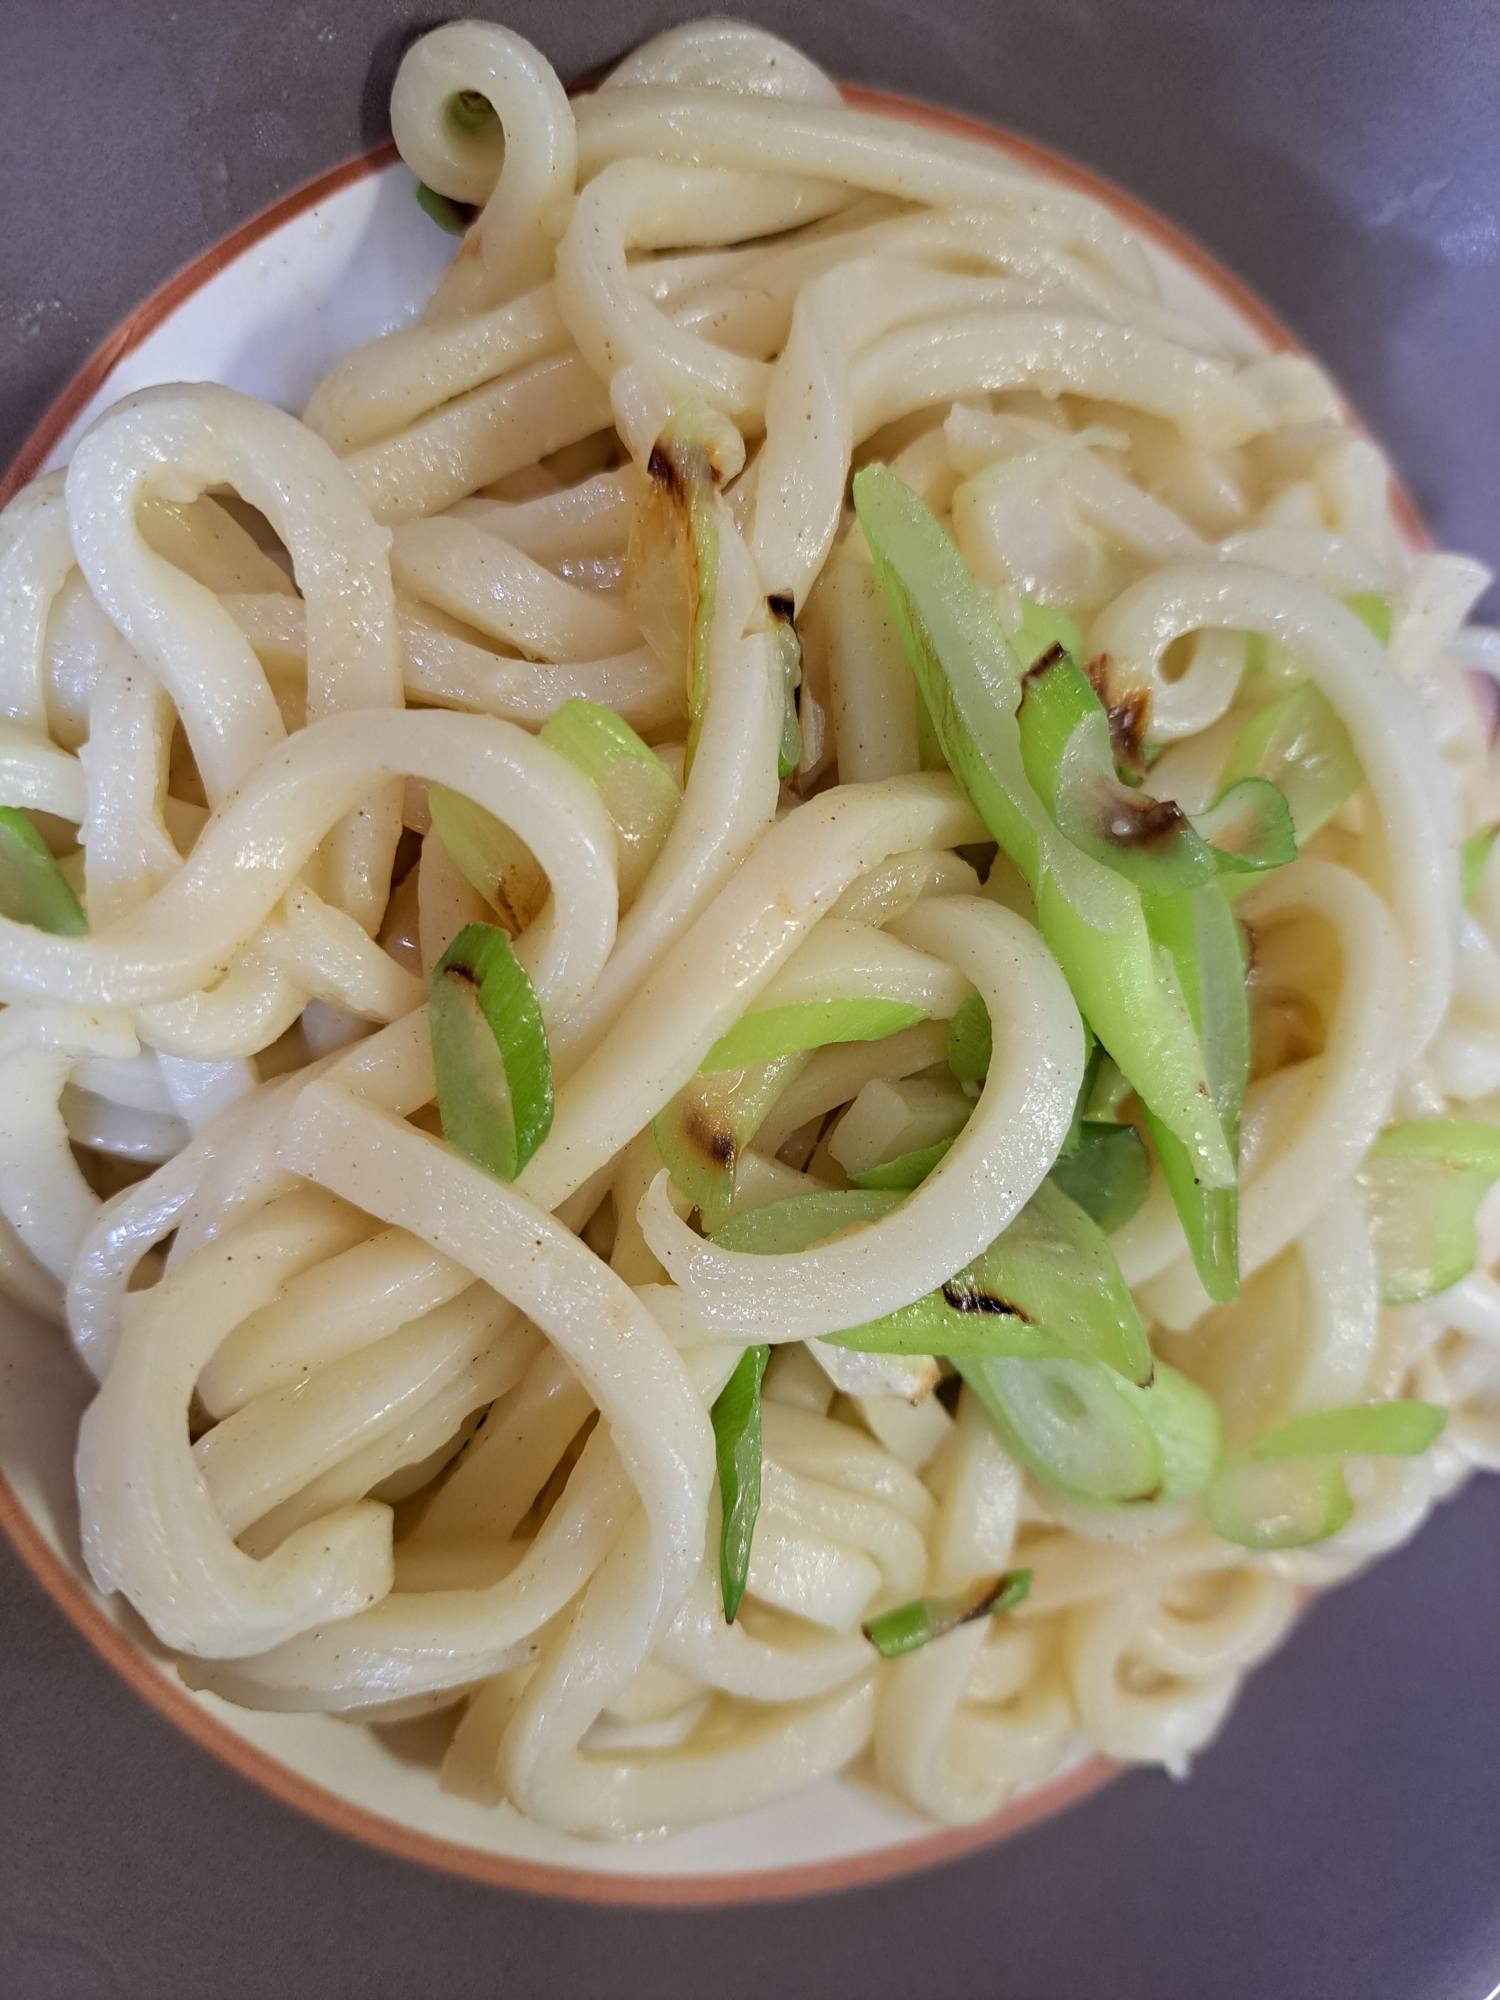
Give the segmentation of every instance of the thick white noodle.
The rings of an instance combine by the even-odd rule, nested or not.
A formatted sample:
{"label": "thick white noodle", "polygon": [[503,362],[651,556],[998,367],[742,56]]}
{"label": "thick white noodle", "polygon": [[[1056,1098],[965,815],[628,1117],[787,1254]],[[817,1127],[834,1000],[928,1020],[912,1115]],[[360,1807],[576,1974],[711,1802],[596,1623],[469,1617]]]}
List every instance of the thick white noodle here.
{"label": "thick white noodle", "polygon": [[[1500,1119],[1500,874],[1460,909],[1458,841],[1499,818],[1500,636],[1463,625],[1486,578],[1472,560],[1404,549],[1382,459],[1306,360],[1249,359],[1159,297],[1144,250],[1107,207],[1019,170],[1000,149],[854,111],[808,58],[758,27],[711,20],[671,28],[572,104],[540,52],[503,27],[454,21],[405,52],[391,113],[406,164],[439,195],[482,210],[421,320],[357,348],[314,391],[304,422],[213,384],[177,384],[128,396],[0,514],[0,805],[28,812],[89,919],[78,937],[22,923],[6,845],[0,866],[0,1293],[64,1327],[100,1387],[77,1442],[80,1532],[94,1582],[126,1596],[194,1685],[260,1708],[453,1723],[439,1783],[568,1833],[619,1839],[756,1808],[860,1758],[900,1801],[951,1823],[983,1819],[1080,1749],[1185,1771],[1298,1601],[1394,1547],[1476,1466],[1500,1467],[1500,1198],[1481,1209],[1477,1267],[1440,1298],[1382,1308],[1380,1246],[1355,1178],[1372,1138],[1395,1117]],[[1250,939],[1254,1070],[1241,1125],[1238,1298],[1210,1305],[1162,1174],[1111,1243],[1158,1354],[1213,1396],[1230,1453],[1296,1415],[1414,1395],[1448,1411],[1445,1434],[1415,1459],[1350,1458],[1351,1521],[1323,1544],[1260,1554],[1216,1537],[1197,1504],[1086,1510],[1021,1472],[971,1388],[951,1402],[934,1356],[865,1354],[824,1339],[928,1293],[988,1246],[1032,1196],[1066,1138],[1084,1065],[1081,1020],[1019,878],[934,752],[909,666],[848,503],[850,466],[878,454],[925,500],[1012,635],[1032,599],[1070,616],[1113,703],[1137,701],[1156,794],[1206,810],[1246,726],[1305,676],[1346,725],[1365,780],[1293,863],[1234,888]],[[545,878],[513,948],[540,1001],[556,1093],[550,1132],[510,1185],[443,1142],[425,981],[460,926],[496,915],[433,830],[429,784],[458,790],[520,838]],[[703,1225],[663,1169],[652,1123],[747,1011],[883,995],[926,1016],[894,1036],[796,1055]],[[666,422],[685,415],[711,438],[718,573],[687,785],[688,665],[642,633],[681,626],[682,604],[641,604],[629,571],[634,494]],[[946,1155],[891,1211],[793,1255],[725,1251],[723,1217],[838,1187],[881,1103],[969,1113]],[[595,782],[534,734],[571,697],[604,703],[656,749],[682,794],[638,889],[629,786]],[[739,1614],[725,1622],[712,1411],[748,1343],[765,1343],[761,1497]],[[1016,1566],[1034,1572],[1026,1604],[885,1662],[861,1622],[921,1595],[979,1592]],[[792,599],[802,651],[801,763],[779,783],[784,664],[766,598]],[[964,1099],[947,1065],[949,1019],[977,990],[994,1028],[990,1075]],[[1390,608],[1388,647],[1345,600],[1373,592]]]}

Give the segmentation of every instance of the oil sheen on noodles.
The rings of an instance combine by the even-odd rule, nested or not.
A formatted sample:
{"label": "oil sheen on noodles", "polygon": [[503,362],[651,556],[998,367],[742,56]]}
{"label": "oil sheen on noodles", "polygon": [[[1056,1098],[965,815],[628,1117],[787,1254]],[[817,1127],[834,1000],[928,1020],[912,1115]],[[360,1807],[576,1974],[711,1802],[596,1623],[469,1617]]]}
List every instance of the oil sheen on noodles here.
{"label": "oil sheen on noodles", "polygon": [[[1402,547],[1381,461],[1310,362],[1234,353],[1161,299],[1143,249],[1108,211],[971,143],[854,112],[803,55],[753,28],[713,21],[671,31],[571,102],[539,52],[502,27],[464,21],[424,36],[402,63],[391,107],[398,146],[421,182],[474,218],[424,317],[343,359],[298,420],[221,386],[169,386],[128,396],[0,517],[0,803],[30,813],[87,916],[86,931],[0,917],[0,1286],[70,1340],[98,1381],[76,1461],[88,1568],[178,1652],[185,1679],[252,1707],[451,1719],[440,1784],[580,1835],[619,1837],[744,1811],[853,1764],[939,1820],[977,1820],[1090,1745],[1180,1772],[1217,1729],[1246,1670],[1286,1633],[1300,1586],[1333,1582],[1406,1537],[1475,1464],[1500,1467],[1500,1291],[1485,1262],[1436,1299],[1383,1307],[1358,1168],[1393,1118],[1500,1118],[1500,882],[1460,907],[1457,841],[1500,812],[1490,740],[1500,639],[1463,623],[1486,578],[1475,563]],[[1363,777],[1325,827],[1235,902],[1256,943],[1237,1302],[1211,1306],[1160,1172],[1111,1245],[1158,1354],[1214,1396],[1228,1449],[1293,1416],[1407,1396],[1443,1406],[1447,1430],[1416,1456],[1348,1459],[1352,1517],[1314,1547],[1257,1552],[1212,1533],[1197,1503],[1085,1508],[1021,1470],[977,1396],[925,1356],[856,1353],[824,1337],[902,1309],[980,1255],[1025,1208],[1066,1143],[1086,1054],[1081,1019],[1023,886],[936,751],[850,503],[850,469],[878,459],[926,502],[1011,634],[1035,606],[1064,608],[1142,730],[1151,791],[1201,813],[1239,735],[1281,688],[1314,688],[1340,721]],[[774,1255],[720,1244],[664,1172],[651,1125],[748,1013],[873,994],[908,1010],[892,1033],[789,1055],[731,1169],[728,1215],[846,1185],[847,1136],[880,1105],[956,1104],[962,1129],[935,1172],[883,1214]],[[435,964],[465,923],[502,921],[433,830],[433,785],[479,806],[524,843],[507,925],[545,1023],[557,1095],[551,1131],[515,1181],[484,1172],[441,1138],[426,997]],[[712,1407],[749,1343],[766,1343],[760,1507],[739,1616],[724,1620]],[[577,697],[610,708],[658,752],[676,803],[646,867],[617,811],[541,725]],[[1026,1603],[887,1660],[861,1625],[924,1594],[954,1597],[1016,1567],[1033,1572]],[[673,440],[691,447],[694,520],[717,543],[691,669],[649,580],[688,503]],[[964,1099],[947,1066],[947,1022],[977,992],[993,1022],[988,1077]],[[786,731],[788,613],[801,641],[800,733]],[[1375,635],[1348,602],[1382,601],[1390,632]]]}

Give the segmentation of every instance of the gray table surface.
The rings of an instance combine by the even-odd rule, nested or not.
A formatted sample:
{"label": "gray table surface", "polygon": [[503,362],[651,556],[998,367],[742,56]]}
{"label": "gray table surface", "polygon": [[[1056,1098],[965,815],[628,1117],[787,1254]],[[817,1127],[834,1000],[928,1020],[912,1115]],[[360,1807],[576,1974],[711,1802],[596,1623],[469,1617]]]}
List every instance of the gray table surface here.
{"label": "gray table surface", "polygon": [[[1253,1678],[1222,1737],[1183,1786],[1144,1772],[1013,1843],[903,1883],[778,1908],[663,1913],[569,1906],[483,1888],[393,1861],[308,1822],[222,1767],[145,1706],[90,1652],[0,1541],[0,1996],[478,1996],[984,1996],[1008,2000],[1487,2000],[1500,1980],[1500,1482],[1476,1482],[1406,1549],[1315,1607],[1280,1655]],[[1334,369],[1389,448],[1440,540],[1500,565],[1500,8],[1480,0],[840,0],[840,5],[736,5],[805,45],[834,73],[986,115],[1073,155],[1152,203],[1237,269]],[[452,10],[387,0],[0,0],[0,466],[97,342],[171,272],[249,215],[330,165],[386,138],[389,83],[405,41]],[[534,38],[565,76],[579,76],[689,9],[634,0],[559,6],[516,0],[491,11]]]}

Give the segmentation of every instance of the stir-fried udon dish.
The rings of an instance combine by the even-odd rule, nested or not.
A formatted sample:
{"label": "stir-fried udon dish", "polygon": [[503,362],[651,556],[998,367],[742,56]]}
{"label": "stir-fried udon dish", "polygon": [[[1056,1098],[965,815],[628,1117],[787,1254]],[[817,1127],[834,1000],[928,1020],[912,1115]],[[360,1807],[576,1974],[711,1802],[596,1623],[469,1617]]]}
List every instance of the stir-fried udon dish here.
{"label": "stir-fried udon dish", "polygon": [[0,1281],[98,1380],[76,1443],[82,1550],[96,1585],[129,1601],[192,1687],[252,1708],[448,1720],[440,1785],[578,1835],[621,1837],[743,1812],[840,1770],[941,1821],[977,1820],[1091,1747],[1181,1773],[1314,1589],[1400,1544],[1474,1466],[1500,1466],[1500,1233],[1483,1199],[1500,1174],[1498,635],[1464,623],[1488,576],[1466,557],[1416,552],[1379,454],[1308,359],[1235,350],[1162,298],[1143,248],[1110,209],[979,142],[853,110],[801,54],[755,29],[713,21],[669,32],[571,100],[535,48],[498,26],[460,21],[414,43],[395,80],[392,125],[424,210],[462,239],[423,315],[341,360],[299,417],[209,383],[148,388],[117,403],[0,517]]}

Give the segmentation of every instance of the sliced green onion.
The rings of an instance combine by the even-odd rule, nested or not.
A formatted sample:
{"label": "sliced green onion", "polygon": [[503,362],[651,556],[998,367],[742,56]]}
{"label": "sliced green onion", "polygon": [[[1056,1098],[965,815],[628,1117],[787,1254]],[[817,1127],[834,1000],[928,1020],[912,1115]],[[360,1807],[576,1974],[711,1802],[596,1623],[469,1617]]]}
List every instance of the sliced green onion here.
{"label": "sliced green onion", "polygon": [[415,188],[417,202],[424,212],[447,233],[461,236],[467,233],[477,211],[472,206],[450,200],[421,181],[417,181]]}
{"label": "sliced green onion", "polygon": [[1107,712],[1089,680],[1065,653],[1056,650],[1035,663],[1023,679],[1018,721],[1025,774],[1063,835],[1077,848],[1126,877],[1140,889],[1157,894],[1181,893],[1213,878],[1222,864],[1174,800],[1158,800],[1122,783],[1117,774]]}
{"label": "sliced green onion", "polygon": [[986,599],[928,508],[886,468],[869,465],[853,482],[856,510],[896,627],[937,727],[947,760],[996,839],[1015,863],[1035,896],[1041,933],[1058,959],[1081,1010],[1141,1095],[1188,1147],[1204,1186],[1232,1184],[1235,1167],[1205,1083],[1201,1050],[1179,992],[1162,981],[1137,891],[1117,872],[1083,854],[1058,833],[1026,776],[1016,715],[1021,686],[1018,666]]}
{"label": "sliced green onion", "polygon": [[1140,1136],[1132,1125],[1085,1120],[1080,1127],[1080,1141],[1073,1151],[1055,1162],[1048,1177],[1096,1223],[1105,1236],[1114,1232],[1139,1211],[1149,1193],[1150,1161]]}
{"label": "sliced green onion", "polygon": [[1480,1202],[1500,1175],[1500,1127],[1472,1120],[1440,1119],[1396,1125],[1381,1133],[1356,1175],[1371,1225],[1383,1304],[1410,1304],[1449,1289],[1472,1270],[1476,1256],[1475,1216]]}
{"label": "sliced green onion", "polygon": [[771,1353],[768,1344],[747,1347],[711,1410],[721,1498],[720,1580],[725,1622],[734,1623],[748,1578],[753,1532],[760,1505],[762,1458],[761,1383]]}
{"label": "sliced green onion", "polygon": [[1217,853],[1221,872],[1256,872],[1284,866],[1296,858],[1297,848],[1292,819],[1286,799],[1276,786],[1264,778],[1246,777],[1225,788],[1207,812],[1195,816],[1192,823],[1197,834]]}
{"label": "sliced green onion", "polygon": [[1340,808],[1360,785],[1364,775],[1345,725],[1320,688],[1305,682],[1262,711],[1244,730],[1235,743],[1220,779],[1226,793],[1242,780],[1256,775],[1274,784],[1289,808],[1296,845],[1303,846]]}
{"label": "sliced green onion", "polygon": [[446,101],[445,112],[451,123],[460,131],[468,135],[475,135],[499,125],[498,115],[489,99],[481,91],[463,90],[452,94]]}
{"label": "sliced green onion", "polygon": [[87,933],[88,923],[78,899],[37,830],[21,809],[0,805],[0,916],[58,935],[81,935]]}
{"label": "sliced green onion", "polygon": [[690,403],[676,413],[656,441],[648,461],[648,474],[632,514],[627,565],[627,601],[648,642],[665,664],[684,673],[689,699],[689,724],[684,774],[691,773],[706,702],[709,638],[716,594],[719,556],[718,525],[714,507],[714,479],[702,413]]}
{"label": "sliced green onion", "polygon": [[1033,1572],[1022,1568],[978,1583],[961,1595],[948,1597],[933,1596],[916,1599],[862,1624],[862,1630],[884,1659],[895,1659],[914,1651],[966,1623],[1003,1614],[1024,1601],[1029,1592]]}
{"label": "sliced green onion", "polygon": [[1413,1456],[1427,1449],[1444,1428],[1447,1413],[1439,1407],[1416,1401],[1391,1402],[1348,1406],[1298,1417],[1266,1434],[1225,1466],[1204,1495],[1204,1513],[1209,1526],[1224,1539],[1238,1545],[1267,1550],[1304,1546],[1326,1539],[1346,1525],[1353,1512],[1341,1461],[1350,1455]]}
{"label": "sliced green onion", "polygon": [[782,695],[782,729],[778,752],[778,777],[791,777],[802,761],[802,743],[796,695],[802,680],[801,645],[793,623],[793,607],[790,599],[775,597],[766,600],[773,626],[773,644],[779,669],[772,682],[780,687]]}
{"label": "sliced green onion", "polygon": [[1500,829],[1500,822],[1494,822],[1478,830],[1463,842],[1460,855],[1462,901],[1468,906],[1478,892],[1489,857]]}
{"label": "sliced green onion", "polygon": [[1133,1093],[1133,1087],[1107,1052],[1101,1050],[1100,1059],[1082,1115],[1083,1122],[1121,1123],[1120,1112]]}
{"label": "sliced green onion", "polygon": [[1153,1362],[1142,1322],[1107,1242],[1092,1219],[1057,1187],[1045,1180],[1021,1213],[986,1252],[936,1290],[879,1319],[826,1336],[829,1343],[859,1351],[1029,1358],[1087,1358],[1140,1383],[1150,1379]]}
{"label": "sliced green onion", "polygon": [[710,1050],[702,1066],[704,1072],[743,1067],[789,1053],[837,1043],[881,1040],[927,1018],[925,1010],[912,1003],[871,996],[796,1003],[747,1012]]}
{"label": "sliced green onion", "polygon": [[1095,1506],[1153,1499],[1162,1481],[1162,1457],[1148,1423],[1112,1385],[1120,1379],[1107,1369],[1078,1359],[974,1359],[954,1356],[955,1366],[982,1400],[1009,1454],[1055,1491]]}
{"label": "sliced green onion", "polygon": [[985,1002],[975,992],[964,999],[949,1024],[947,1046],[947,1059],[950,1070],[961,1083],[981,1081],[987,1076],[992,1056],[992,1028]]}
{"label": "sliced green onion", "polygon": [[582,697],[565,701],[543,725],[538,738],[573,763],[595,787],[616,829],[621,906],[629,905],[668,837],[680,802],[678,786],[667,766],[613,710]]}
{"label": "sliced green onion", "polygon": [[[1188,896],[1146,900],[1146,916],[1154,939],[1169,956],[1203,1052],[1207,1082],[1230,1152],[1237,1162],[1240,1120],[1250,1071],[1251,1043],[1245,960],[1240,930],[1220,884],[1209,884]],[[1238,1186],[1207,1188],[1201,1184],[1185,1146],[1149,1109],[1146,1122],[1205,1290],[1213,1301],[1226,1304],[1238,1294]]]}
{"label": "sliced green onion", "polygon": [[1095,1079],[1103,1059],[1102,1047],[1085,1022],[1084,1027],[1085,1049],[1084,1067],[1069,1126],[1059,1150],[1059,1158],[1069,1158],[1082,1145],[1085,1108],[1092,1094]]}
{"label": "sliced green onion", "polygon": [[1079,627],[1062,612],[1029,599],[1022,599],[1022,622],[1009,641],[1024,670],[1028,669],[1055,646],[1059,646],[1078,666],[1083,664],[1084,641]]}
{"label": "sliced green onion", "polygon": [[430,986],[429,1017],[438,1104],[444,1136],[456,1149],[504,1181],[513,1181],[547,1135],[553,1116],[552,1072],[545,1028],[531,983],[500,928],[472,923],[461,930],[435,967]]}
{"label": "sliced green onion", "polygon": [[1223,1435],[1217,1410],[1210,1397],[1175,1371],[1158,1362],[1151,1387],[1138,1387],[1101,1363],[1075,1360],[954,1359],[956,1366],[983,1401],[1010,1454],[1059,1495],[1092,1506],[1167,1504],[1204,1488],[1217,1464]]}
{"label": "sliced green onion", "polygon": [[807,1056],[794,1053],[763,1063],[696,1076],[651,1122],[657,1148],[674,1184],[699,1208],[726,1209],[733,1198],[739,1158],[783,1090],[806,1063]]}
{"label": "sliced green onion", "polygon": [[1345,597],[1343,602],[1367,627],[1383,647],[1389,645],[1393,627],[1392,607],[1388,598],[1381,594],[1372,592],[1358,592]]}
{"label": "sliced green onion", "polygon": [[1264,1435],[1238,1456],[1247,1463],[1328,1455],[1416,1455],[1427,1449],[1444,1428],[1447,1413],[1441,1407],[1414,1400],[1392,1400],[1383,1402],[1345,1406],[1295,1418]]}
{"label": "sliced green onion", "polygon": [[[963,1129],[973,1111],[973,1102],[954,1081],[915,1077],[895,1084],[876,1078],[865,1084],[840,1120],[830,1142],[829,1153],[856,1186],[909,1187],[916,1185]],[[867,1174],[885,1174],[900,1163],[903,1173],[895,1178],[865,1179]]]}
{"label": "sliced green onion", "polygon": [[[790,1196],[731,1216],[715,1228],[714,1243],[731,1251],[758,1254],[793,1254],[811,1248],[854,1226],[877,1221],[898,1205],[902,1197],[896,1192],[854,1190]],[[840,1342],[842,1336],[829,1337]]]}
{"label": "sliced green onion", "polygon": [[899,1155],[895,1159],[849,1175],[852,1186],[862,1190],[909,1190],[920,1184],[950,1149],[954,1140],[947,1138],[925,1147],[914,1149]]}
{"label": "sliced green onion", "polygon": [[433,827],[451,859],[473,888],[493,907],[509,937],[516,937],[532,923],[549,895],[548,879],[528,845],[512,829],[466,796],[434,783],[427,792]]}
{"label": "sliced green onion", "polygon": [[1218,1474],[1205,1491],[1202,1502],[1205,1522],[1221,1539],[1235,1545],[1266,1552],[1306,1546],[1325,1540],[1342,1529],[1352,1517],[1353,1504],[1338,1460],[1316,1459],[1234,1464]]}

